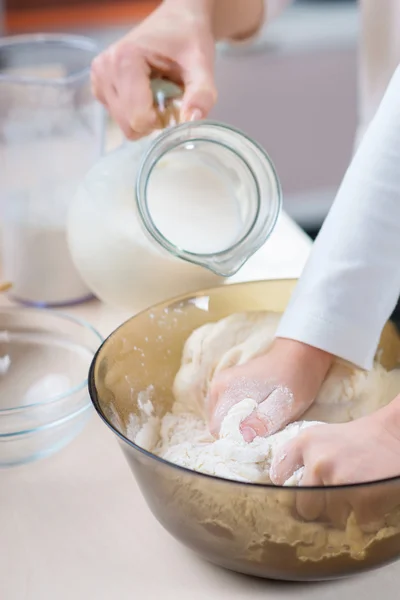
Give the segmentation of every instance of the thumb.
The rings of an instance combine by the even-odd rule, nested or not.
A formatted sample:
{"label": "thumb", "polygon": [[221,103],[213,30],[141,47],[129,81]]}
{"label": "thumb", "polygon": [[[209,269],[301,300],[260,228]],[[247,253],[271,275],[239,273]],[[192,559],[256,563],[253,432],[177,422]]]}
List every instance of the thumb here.
{"label": "thumb", "polygon": [[194,68],[188,69],[184,77],[184,82],[185,90],[182,102],[181,113],[181,121],[199,120],[206,118],[217,100],[217,92],[215,86],[214,76],[212,68],[205,65],[200,66],[196,65]]}
{"label": "thumb", "polygon": [[287,425],[294,418],[293,410],[294,400],[292,392],[287,387],[280,387],[272,391],[270,395],[259,404],[255,412],[242,422],[241,429],[245,441],[250,442],[257,436],[262,437],[272,435]]}
{"label": "thumb", "polygon": [[303,448],[301,442],[297,438],[279,446],[275,454],[271,464],[269,473],[271,481],[275,485],[282,485],[297,471],[302,467],[304,467]]}

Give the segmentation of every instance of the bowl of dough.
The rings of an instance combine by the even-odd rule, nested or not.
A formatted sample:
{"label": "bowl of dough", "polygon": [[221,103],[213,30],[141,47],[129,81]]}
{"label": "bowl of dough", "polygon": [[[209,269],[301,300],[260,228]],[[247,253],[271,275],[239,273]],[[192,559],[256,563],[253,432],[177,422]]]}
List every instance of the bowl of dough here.
{"label": "bowl of dough", "polygon": [[[309,488],[293,485],[273,486],[269,478],[269,467],[277,447],[313,421],[345,422],[374,411],[391,400],[400,390],[400,339],[396,326],[390,321],[383,331],[373,370],[367,373],[337,360],[331,369],[316,401],[299,422],[266,439],[257,438],[249,445],[229,433],[215,440],[208,431],[203,406],[211,378],[219,370],[245,361],[267,350],[296,282],[291,280],[228,285],[185,296],[144,311],[121,326],[103,343],[92,364],[89,377],[89,390],[96,410],[116,436],[153,514],[174,537],[212,563],[245,574],[284,580],[310,581],[341,577],[373,568],[397,559],[400,555],[400,477],[371,483],[324,488]],[[304,521],[295,510],[298,494],[324,495],[331,506],[344,501],[350,491],[371,500],[371,511],[366,511],[362,521],[352,512],[339,524],[321,516],[314,521]],[[399,498],[398,506],[379,516],[372,509],[381,494]]]}

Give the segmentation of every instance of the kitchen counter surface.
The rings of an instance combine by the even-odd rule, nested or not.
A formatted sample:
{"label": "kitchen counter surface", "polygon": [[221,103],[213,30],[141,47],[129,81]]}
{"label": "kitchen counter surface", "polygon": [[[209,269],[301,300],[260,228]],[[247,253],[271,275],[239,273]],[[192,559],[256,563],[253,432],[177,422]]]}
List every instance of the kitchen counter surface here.
{"label": "kitchen counter surface", "polygon": [[[386,600],[398,598],[399,566],[390,566],[374,573],[343,581],[317,584],[286,584],[247,578],[209,565],[176,542],[152,517],[113,435],[94,414],[86,429],[70,446],[52,457],[26,466],[0,471],[0,599],[5,600],[106,600],[130,599],[195,600],[212,599],[225,600],[269,598],[335,600],[339,596],[344,600],[364,596],[375,600],[383,594]],[[238,281],[273,277],[297,277],[300,273],[310,251],[310,241],[284,214],[270,242],[233,278]],[[128,316],[94,302],[70,311],[87,319],[106,336]]]}

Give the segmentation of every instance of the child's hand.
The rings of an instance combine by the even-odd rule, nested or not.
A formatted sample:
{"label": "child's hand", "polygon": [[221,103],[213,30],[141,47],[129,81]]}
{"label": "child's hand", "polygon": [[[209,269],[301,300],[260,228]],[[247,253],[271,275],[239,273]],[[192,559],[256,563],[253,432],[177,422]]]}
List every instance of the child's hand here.
{"label": "child's hand", "polygon": [[[273,483],[280,485],[287,481],[296,470],[304,468],[300,486],[339,486],[380,480],[400,475],[400,432],[395,425],[399,417],[392,418],[393,409],[397,403],[397,412],[400,406],[400,395],[392,404],[371,415],[349,423],[334,425],[323,425],[307,428],[298,437],[281,447],[271,466],[270,476]],[[323,491],[312,491],[300,490],[297,495],[297,510],[300,516],[307,520],[312,520],[322,517],[326,518],[339,525],[344,526],[351,511],[354,511],[359,523],[369,523],[378,520],[400,503],[400,484],[387,482],[374,486],[349,487]]]}
{"label": "child's hand", "polygon": [[285,339],[276,339],[268,353],[252,360],[245,364],[222,371],[212,381],[207,407],[210,421],[210,430],[214,435],[218,435],[222,421],[232,406],[245,398],[251,398],[258,402],[258,410],[243,422],[241,428],[245,440],[251,442],[255,437],[271,435],[298,418],[308,409],[316,397],[332,362],[332,356],[322,351],[299,342]]}

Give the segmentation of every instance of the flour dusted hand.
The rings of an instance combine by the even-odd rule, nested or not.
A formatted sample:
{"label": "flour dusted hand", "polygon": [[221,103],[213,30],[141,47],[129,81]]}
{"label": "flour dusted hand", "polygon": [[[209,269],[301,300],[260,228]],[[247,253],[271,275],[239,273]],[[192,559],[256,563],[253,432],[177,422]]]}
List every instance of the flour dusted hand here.
{"label": "flour dusted hand", "polygon": [[[249,443],[245,442],[241,430],[242,423],[257,410],[258,402],[250,397],[244,396],[229,409],[222,421],[218,438],[211,436],[207,421],[206,401],[213,376],[233,366],[243,364],[267,352],[272,343],[280,314],[254,312],[234,315],[215,323],[208,324],[194,331],[185,344],[180,367],[173,386],[175,400],[168,412],[162,411],[163,399],[152,386],[137,393],[137,403],[126,426],[115,417],[115,426],[137,445],[173,464],[192,470],[227,479],[245,482],[264,483],[278,482],[288,486],[300,486],[290,494],[279,490],[265,494],[262,502],[252,488],[242,487],[231,493],[231,486],[209,486],[208,480],[200,477],[181,477],[181,472],[171,469],[168,481],[175,482],[170,498],[177,508],[191,511],[200,526],[218,528],[232,533],[232,539],[248,539],[248,546],[256,549],[257,556],[265,541],[292,544],[301,560],[312,560],[344,554],[360,559],[375,540],[392,536],[398,532],[399,521],[396,515],[390,520],[379,519],[381,509],[397,505],[396,498],[374,496],[372,505],[364,502],[361,496],[351,498],[352,511],[346,522],[346,496],[340,501],[341,490],[325,490],[313,495],[312,501],[321,502],[314,510],[330,515],[335,505],[343,507],[331,515],[335,523],[339,522],[342,527],[326,527],[325,522],[313,521],[299,527],[294,502],[307,497],[308,490],[300,487],[308,479],[307,465],[314,469],[318,462],[308,463],[294,457],[294,462],[285,462],[285,449],[296,448],[296,441],[314,439],[318,453],[325,437],[332,439],[347,425],[328,425],[320,422],[343,423],[359,418],[350,432],[356,433],[356,426],[367,415],[374,413],[381,407],[392,408],[392,400],[400,391],[400,371],[387,371],[377,363],[370,372],[355,369],[338,361],[334,362],[314,402],[299,421],[288,425],[282,430],[266,437],[257,436]],[[353,450],[362,449],[368,460],[368,433],[358,439],[352,434]],[[390,496],[392,487],[386,485],[376,489]],[[348,445],[345,463],[351,454]],[[286,468],[281,472],[276,468],[281,464]],[[302,511],[301,500],[296,508]]]}
{"label": "flour dusted hand", "polygon": [[241,428],[245,441],[251,441],[258,436],[264,437],[273,434],[300,417],[310,406],[315,399],[332,361],[330,355],[295,341],[277,339],[272,344],[267,353],[250,360],[242,365],[235,366],[220,373],[212,380],[208,400],[208,409],[210,421],[210,428],[214,435],[218,435],[222,422],[231,406],[240,400],[244,392],[256,401],[257,405],[252,414],[242,422]]}
{"label": "flour dusted hand", "polygon": [[[207,405],[211,383],[220,374],[235,366],[239,367],[266,353],[273,342],[274,334],[280,318],[279,314],[263,312],[235,314],[216,323],[210,323],[194,331],[187,341],[183,351],[181,366],[176,376],[173,389],[175,401],[170,412],[160,416],[158,411],[143,413],[138,403],[138,414],[132,414],[126,435],[139,445],[169,461],[190,469],[230,479],[252,482],[270,482],[270,468],[279,449],[289,440],[296,439],[303,430],[321,422],[342,423],[370,414],[389,403],[400,391],[400,371],[388,372],[377,363],[370,372],[361,371],[338,361],[333,364],[313,404],[304,414],[301,421],[289,425],[281,431],[267,437],[257,436],[250,442],[243,440],[242,425],[250,416],[257,412],[259,405],[258,399],[251,396],[258,388],[241,385],[238,400],[231,404],[222,420],[218,438],[213,437],[210,433],[207,421]],[[301,463],[298,469],[288,469],[286,485],[296,485],[301,481],[303,473]],[[149,407],[154,399],[149,391]]]}
{"label": "flour dusted hand", "polygon": [[[336,486],[380,480],[400,475],[400,436],[397,426],[400,395],[389,405],[372,414],[349,423],[310,428],[299,433],[297,437],[282,445],[275,454],[270,471],[271,481],[278,485],[283,484],[301,470],[302,474],[301,486]],[[361,525],[383,516],[400,503],[398,486],[383,485],[372,488],[347,488],[321,491],[320,493],[303,491],[298,493],[296,503],[298,513],[307,520],[314,520],[323,517],[340,526],[345,525],[351,512],[355,514],[357,520]]]}
{"label": "flour dusted hand", "polygon": [[244,439],[249,442],[258,436],[271,435],[298,418],[307,410],[315,399],[332,361],[331,356],[312,347],[289,340],[273,340],[280,318],[279,314],[254,312],[233,315],[215,324],[209,324],[194,333],[185,346],[181,369],[176,378],[174,391],[176,398],[185,398],[201,407],[206,399],[204,408],[213,435],[218,436],[223,420],[234,405],[247,397],[256,401],[256,407],[252,414],[242,421],[241,428]]}

